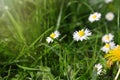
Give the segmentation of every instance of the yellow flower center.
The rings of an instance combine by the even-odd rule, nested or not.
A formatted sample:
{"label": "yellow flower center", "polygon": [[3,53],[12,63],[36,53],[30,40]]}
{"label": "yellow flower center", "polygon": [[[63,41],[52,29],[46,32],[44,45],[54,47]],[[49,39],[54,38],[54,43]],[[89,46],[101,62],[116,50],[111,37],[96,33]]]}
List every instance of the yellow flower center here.
{"label": "yellow flower center", "polygon": [[95,15],[92,16],[94,19],[98,17]]}
{"label": "yellow flower center", "polygon": [[111,47],[110,46],[110,44],[106,43],[105,46],[107,48]]}
{"label": "yellow flower center", "polygon": [[56,34],[53,33],[51,34],[50,35],[51,38],[55,38]]}
{"label": "yellow flower center", "polygon": [[82,30],[81,29],[78,33],[79,36],[81,37],[85,35],[84,31]]}
{"label": "yellow flower center", "polygon": [[106,36],[106,40],[109,40],[109,36]]}

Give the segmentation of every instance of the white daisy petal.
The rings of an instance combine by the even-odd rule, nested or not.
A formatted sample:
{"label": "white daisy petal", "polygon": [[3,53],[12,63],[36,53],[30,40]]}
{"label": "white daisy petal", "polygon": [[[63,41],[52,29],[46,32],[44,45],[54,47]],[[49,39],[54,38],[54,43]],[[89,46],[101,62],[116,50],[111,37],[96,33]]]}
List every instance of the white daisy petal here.
{"label": "white daisy petal", "polygon": [[90,29],[85,29],[85,33],[87,36],[91,36],[92,33],[88,30]]}
{"label": "white daisy petal", "polygon": [[47,37],[46,40],[48,43],[52,43],[53,41],[53,39],[49,37]]}
{"label": "white daisy petal", "polygon": [[58,38],[60,35],[59,31],[55,31],[54,34],[56,34],[55,38]]}

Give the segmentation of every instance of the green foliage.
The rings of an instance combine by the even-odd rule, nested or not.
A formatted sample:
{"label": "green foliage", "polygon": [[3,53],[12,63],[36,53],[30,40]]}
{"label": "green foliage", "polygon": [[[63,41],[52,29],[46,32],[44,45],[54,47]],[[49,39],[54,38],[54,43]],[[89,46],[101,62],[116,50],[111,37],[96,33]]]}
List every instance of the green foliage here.
{"label": "green foliage", "polygon": [[[115,42],[120,45],[120,31],[119,26],[120,28],[119,22],[120,24],[119,17],[120,13],[119,0],[116,0],[109,4],[105,4],[103,0],[0,0],[1,4],[0,13],[0,65],[0,80],[112,80],[117,72],[115,64],[111,69],[107,69],[105,65],[106,61],[104,58],[104,53],[99,49],[102,47],[101,38],[103,34],[109,33],[113,33],[115,37]],[[73,41],[72,35],[75,30],[83,29],[84,28],[88,28],[92,31],[92,35],[89,39],[82,42],[81,41],[77,42]],[[56,30],[60,31],[61,35],[59,40],[56,40],[52,43],[48,44],[46,41],[46,37],[50,35],[51,31],[52,32]],[[100,21],[92,23],[88,22],[88,18],[90,14],[97,11],[102,13],[102,17]],[[106,74],[104,73],[103,75],[97,76],[93,66],[97,63],[101,63],[106,70]],[[110,11],[115,13],[115,19],[111,22],[105,21],[105,14]],[[5,9],[5,6],[8,6],[8,10]]]}

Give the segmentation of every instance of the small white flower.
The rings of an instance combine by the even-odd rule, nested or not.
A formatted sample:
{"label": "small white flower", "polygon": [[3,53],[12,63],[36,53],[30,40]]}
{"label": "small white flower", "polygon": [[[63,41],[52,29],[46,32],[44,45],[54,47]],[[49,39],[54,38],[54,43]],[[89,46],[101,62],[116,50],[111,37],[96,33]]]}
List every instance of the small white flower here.
{"label": "small white flower", "polygon": [[95,64],[95,68],[97,69],[97,75],[101,75],[100,74],[102,71],[103,66],[99,63],[97,64]]}
{"label": "small white flower", "polygon": [[60,35],[59,31],[54,31],[54,33],[50,34],[50,37],[54,39],[58,38]]}
{"label": "small white flower", "polygon": [[109,51],[110,50],[114,48],[115,48],[115,43],[113,42],[109,42],[111,43],[106,43],[101,49],[103,52],[108,53]]}
{"label": "small white flower", "polygon": [[107,4],[113,1],[114,0],[105,0],[105,4],[106,2]]}
{"label": "small white flower", "polygon": [[46,38],[46,40],[48,43],[53,42],[53,39],[57,39],[60,35],[61,34],[57,31],[55,31],[51,33],[49,37]]}
{"label": "small white flower", "polygon": [[102,42],[103,42],[107,43],[112,41],[114,37],[111,33],[107,34],[102,37]]}
{"label": "small white flower", "polygon": [[91,23],[92,22],[100,20],[101,16],[101,13],[96,12],[92,14],[91,13],[88,19]]}
{"label": "small white flower", "polygon": [[88,39],[88,36],[91,36],[92,33],[87,29],[84,30],[83,28],[82,30],[76,31],[73,33],[73,39],[76,41],[80,41],[78,40],[83,41],[85,38],[85,40]]}
{"label": "small white flower", "polygon": [[105,16],[106,20],[111,21],[114,19],[114,14],[112,12],[108,12]]}

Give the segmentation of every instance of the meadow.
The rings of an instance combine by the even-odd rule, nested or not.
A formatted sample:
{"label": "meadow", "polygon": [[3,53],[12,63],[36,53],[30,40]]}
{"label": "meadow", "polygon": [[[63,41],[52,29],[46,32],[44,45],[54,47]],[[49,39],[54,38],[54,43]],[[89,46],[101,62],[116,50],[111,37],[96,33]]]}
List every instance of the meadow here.
{"label": "meadow", "polygon": [[120,65],[119,63],[120,59],[120,0],[0,0],[0,80],[120,80]]}

